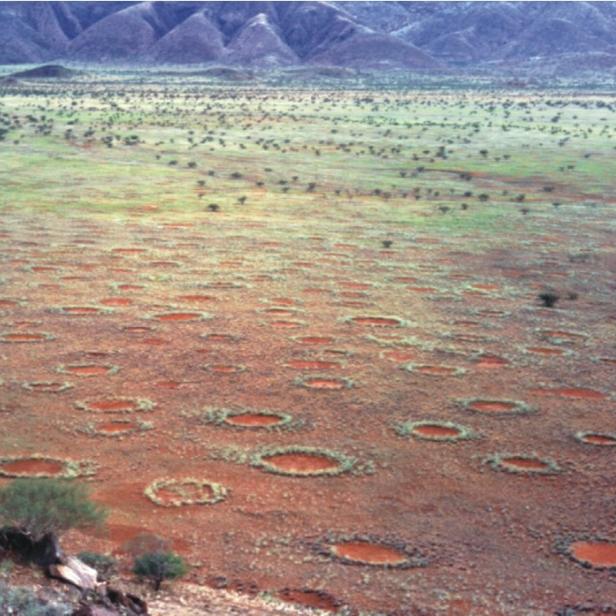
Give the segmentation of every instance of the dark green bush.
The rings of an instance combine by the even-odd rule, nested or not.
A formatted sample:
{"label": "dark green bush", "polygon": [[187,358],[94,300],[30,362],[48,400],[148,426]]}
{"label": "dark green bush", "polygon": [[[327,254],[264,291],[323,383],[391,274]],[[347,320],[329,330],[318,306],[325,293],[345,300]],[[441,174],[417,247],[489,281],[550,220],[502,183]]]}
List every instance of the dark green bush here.
{"label": "dark green bush", "polygon": [[87,489],[81,484],[68,481],[44,478],[34,478],[32,479],[17,479],[0,489],[0,526],[11,527],[19,530],[36,542],[49,534],[55,535],[70,529],[101,525],[106,517],[106,510],[89,500]]}
{"label": "dark green bush", "polygon": [[187,566],[182,557],[170,551],[166,552],[159,551],[146,553],[135,559],[133,571],[136,575],[149,579],[153,582],[155,590],[159,590],[162,582],[166,580],[176,579],[183,576],[187,571]]}

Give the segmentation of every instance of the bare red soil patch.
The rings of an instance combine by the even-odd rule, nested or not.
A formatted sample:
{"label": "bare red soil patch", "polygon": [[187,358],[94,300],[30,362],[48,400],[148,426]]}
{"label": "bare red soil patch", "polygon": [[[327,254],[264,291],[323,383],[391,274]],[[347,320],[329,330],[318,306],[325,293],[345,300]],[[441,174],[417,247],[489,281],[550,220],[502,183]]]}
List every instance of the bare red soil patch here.
{"label": "bare red soil patch", "polygon": [[491,466],[493,470],[511,472],[509,473],[547,475],[556,474],[561,470],[555,462],[546,458],[540,458],[533,454],[519,454],[495,453],[484,461]]}
{"label": "bare red soil patch", "polygon": [[148,411],[152,409],[154,405],[151,401],[145,399],[127,398],[101,398],[97,399],[76,402],[75,405],[82,410],[99,413],[129,413],[141,411]]}
{"label": "bare red soil patch", "polygon": [[332,596],[322,591],[301,589],[283,589],[277,593],[277,597],[283,601],[311,608],[337,613],[340,607],[340,602]]}
{"label": "bare red soil patch", "polygon": [[434,376],[457,376],[465,373],[464,369],[458,367],[441,365],[433,365],[423,364],[419,365],[413,364],[409,364],[404,367],[407,371],[423,375]]}
{"label": "bare red soil patch", "polygon": [[6,332],[4,333],[0,333],[0,343],[37,343],[54,339],[51,335],[46,333],[30,332]]}
{"label": "bare red soil patch", "polygon": [[320,454],[296,453],[281,453],[262,457],[265,462],[279,470],[290,473],[300,473],[298,474],[317,473],[326,470],[333,470],[339,466],[339,461]]}
{"label": "bare red soil patch", "polygon": [[365,541],[348,541],[330,545],[331,553],[343,560],[358,564],[374,565],[379,566],[396,566],[404,564],[408,561],[408,556],[402,551],[393,547]]}
{"label": "bare red soil patch", "polygon": [[285,418],[279,416],[254,412],[245,413],[227,416],[224,421],[228,424],[236,426],[249,427],[267,427],[279,425],[285,421]]}
{"label": "bare red soil patch", "polygon": [[576,438],[580,443],[603,447],[612,447],[616,446],[616,434],[603,433],[597,432],[580,432],[576,434]]}
{"label": "bare red soil patch", "polygon": [[223,374],[228,375],[237,374],[245,371],[246,370],[245,366],[241,365],[231,364],[209,364],[203,367],[206,371],[217,374]]}
{"label": "bare red soil patch", "polygon": [[510,415],[524,414],[533,412],[533,408],[529,407],[523,402],[511,400],[487,399],[470,399],[472,400],[461,401],[461,406],[466,410],[478,413],[497,416],[501,415],[505,416]]}
{"label": "bare red soil patch", "polygon": [[19,305],[19,303],[17,300],[5,299],[0,299],[0,309],[7,308],[11,308],[15,307]]}
{"label": "bare red soil patch", "polygon": [[112,297],[108,298],[104,298],[100,300],[100,304],[106,306],[125,306],[133,304],[133,300],[129,298],[119,297]]}
{"label": "bare red soil patch", "polygon": [[105,311],[102,308],[93,306],[66,306],[61,308],[63,314],[78,316],[97,315]]}
{"label": "bare red soil patch", "polygon": [[39,475],[52,476],[56,476],[62,473],[65,465],[59,461],[43,459],[23,459],[5,463],[0,463],[1,470],[11,475],[22,476],[35,476]]}
{"label": "bare red soil patch", "polygon": [[418,426],[413,429],[413,433],[426,437],[433,438],[454,438],[460,435],[460,430],[456,428],[438,425],[436,424],[427,424]]}
{"label": "bare red soil patch", "polygon": [[569,545],[569,553],[572,558],[582,564],[593,568],[604,569],[609,569],[616,568],[616,543],[605,542],[601,541],[577,541]]}
{"label": "bare red soil patch", "polygon": [[553,355],[558,356],[563,355],[567,352],[565,350],[560,348],[546,347],[527,347],[527,351],[535,354],[549,356]]}
{"label": "bare red soil patch", "polygon": [[95,364],[71,364],[73,365],[59,366],[58,371],[69,374],[88,377],[101,376],[111,374],[117,370],[116,366]]}
{"label": "bare red soil patch", "polygon": [[196,312],[168,312],[155,315],[153,318],[159,321],[164,322],[183,322],[203,320],[204,316],[204,313]]}
{"label": "bare red soil patch", "polygon": [[117,422],[111,421],[109,422],[104,422],[96,425],[95,430],[98,433],[114,435],[115,434],[124,434],[129,433],[135,430],[136,426],[135,422]]}
{"label": "bare red soil patch", "polygon": [[416,358],[417,354],[416,352],[393,349],[394,350],[386,350],[381,353],[382,357],[394,362],[407,362]]}
{"label": "bare red soil patch", "polygon": [[502,368],[510,363],[508,359],[495,355],[484,354],[479,357],[476,362],[477,368],[484,369],[493,369]]}
{"label": "bare red soil patch", "polygon": [[309,389],[320,390],[342,390],[352,386],[352,382],[347,379],[321,376],[315,376],[313,377],[306,377],[297,381],[297,384]]}
{"label": "bare red soil patch", "polygon": [[293,339],[300,344],[307,345],[325,345],[333,343],[334,339],[330,337],[324,336],[305,336]]}
{"label": "bare red soil patch", "polygon": [[73,388],[72,384],[65,382],[43,381],[32,381],[30,382],[24,382],[22,386],[25,389],[32,392],[47,393],[60,393]]}
{"label": "bare red soil patch", "polygon": [[270,321],[270,325],[275,328],[282,329],[293,329],[301,327],[306,324],[300,321],[284,320],[276,320],[271,322]]}

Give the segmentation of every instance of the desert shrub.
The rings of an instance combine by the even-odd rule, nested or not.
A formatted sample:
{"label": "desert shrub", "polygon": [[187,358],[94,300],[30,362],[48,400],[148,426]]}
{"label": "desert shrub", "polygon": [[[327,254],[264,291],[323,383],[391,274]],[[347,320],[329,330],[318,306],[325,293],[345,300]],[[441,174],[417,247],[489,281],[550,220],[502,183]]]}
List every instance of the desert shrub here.
{"label": "desert shrub", "polygon": [[153,582],[155,590],[159,590],[161,585],[164,580],[169,580],[176,579],[183,576],[187,571],[187,566],[182,557],[170,551],[165,552],[160,551],[146,553],[135,559],[133,571],[136,575],[149,579]]}
{"label": "desert shrub", "polygon": [[556,304],[559,299],[559,295],[557,293],[549,291],[539,293],[538,298],[542,303],[544,307],[552,308]]}
{"label": "desert shrub", "polygon": [[52,602],[46,602],[38,598],[36,594],[30,589],[19,587],[12,587],[0,581],[0,613],[4,616],[67,616],[73,613],[73,607],[67,604]]}
{"label": "desert shrub", "polygon": [[57,535],[69,529],[101,525],[106,516],[106,510],[89,500],[87,489],[82,484],[47,478],[33,478],[31,479],[16,479],[0,490],[0,525],[17,528],[33,541],[37,541],[50,534]]}
{"label": "desert shrub", "polygon": [[78,554],[78,558],[87,565],[95,569],[99,575],[100,580],[106,580],[111,576],[115,569],[117,563],[116,559],[109,555],[105,554],[101,554],[96,552],[85,551]]}

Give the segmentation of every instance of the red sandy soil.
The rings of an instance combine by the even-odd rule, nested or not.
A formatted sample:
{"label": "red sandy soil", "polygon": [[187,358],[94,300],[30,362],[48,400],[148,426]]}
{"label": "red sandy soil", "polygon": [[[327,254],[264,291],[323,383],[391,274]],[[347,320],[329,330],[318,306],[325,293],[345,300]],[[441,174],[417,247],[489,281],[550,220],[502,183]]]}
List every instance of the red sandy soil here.
{"label": "red sandy soil", "polygon": [[[576,432],[612,433],[616,416],[613,364],[599,359],[614,357],[613,273],[603,266],[616,250],[604,235],[599,213],[586,212],[567,227],[560,218],[546,219],[540,235],[526,230],[524,249],[518,251],[519,230],[513,225],[504,239],[389,230],[393,248],[383,251],[378,228],[328,212],[321,220],[245,219],[206,212],[190,221],[136,209],[125,224],[76,216],[69,223],[40,212],[36,217],[4,210],[1,222],[0,355],[3,434],[0,457],[40,455],[96,462],[99,470],[88,481],[94,498],[111,509],[107,532],[69,532],[63,540],[68,551],[109,551],[118,555],[126,572],[130,565],[127,543],[142,532],[156,532],[191,562],[190,583],[290,597],[379,613],[471,616],[552,615],[567,605],[616,603],[611,571],[578,563],[613,564],[615,533],[609,498],[613,490],[614,448],[579,442]],[[265,472],[227,453],[293,445],[330,450],[356,459],[355,470],[335,476],[296,477]],[[222,484],[228,491],[226,498],[214,505],[159,507],[144,496],[144,489],[155,479],[192,477]],[[480,439],[440,442],[398,436],[396,424],[422,420],[461,423],[480,435]],[[498,451],[554,460],[563,472],[552,475],[496,472],[482,460]],[[577,301],[562,300],[554,311],[537,306],[537,284],[559,284],[565,275],[568,287],[581,289]],[[112,431],[114,418],[152,422],[152,429],[110,438],[83,430],[91,423]],[[384,567],[390,545],[405,545],[426,557],[425,567]],[[21,383],[57,380],[60,366],[85,365],[63,375],[74,387],[60,392],[29,392]],[[379,552],[352,564],[322,550],[335,542],[348,558],[368,548],[343,538],[369,536]],[[247,410],[222,424],[198,422],[193,414],[207,407]],[[261,409],[289,413],[300,422],[289,430],[253,413]],[[465,368],[457,377],[403,369],[408,364]],[[569,261],[580,240],[597,256],[592,262]],[[506,400],[521,400],[538,412],[513,415]],[[206,366],[245,366],[233,375],[202,369]],[[144,413],[126,401],[151,399],[155,408]],[[361,292],[362,307],[349,306],[347,292]],[[71,312],[51,309],[100,306],[102,310]],[[292,317],[264,309],[293,307]],[[460,400],[475,400],[475,412],[465,409]],[[94,413],[74,405],[88,400]],[[94,366],[119,366],[117,374]],[[213,318],[202,321],[201,307]]]}

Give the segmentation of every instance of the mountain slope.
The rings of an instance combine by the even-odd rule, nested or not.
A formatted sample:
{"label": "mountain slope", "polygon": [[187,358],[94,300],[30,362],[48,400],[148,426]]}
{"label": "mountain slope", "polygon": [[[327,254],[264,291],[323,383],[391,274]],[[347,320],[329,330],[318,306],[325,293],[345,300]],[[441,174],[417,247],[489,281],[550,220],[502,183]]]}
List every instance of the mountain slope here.
{"label": "mountain slope", "polygon": [[53,2],[0,2],[0,63],[31,63],[67,59],[78,62],[199,64],[210,63],[258,67],[317,64],[357,68],[435,69],[441,66],[506,70],[526,66],[562,67],[573,61],[575,70],[611,70],[616,50],[616,2],[354,2],[250,2],[167,2]]}

